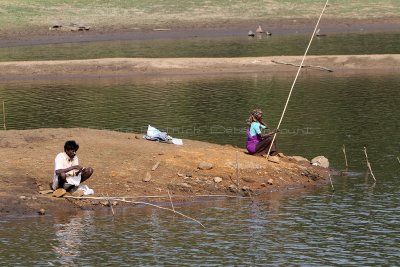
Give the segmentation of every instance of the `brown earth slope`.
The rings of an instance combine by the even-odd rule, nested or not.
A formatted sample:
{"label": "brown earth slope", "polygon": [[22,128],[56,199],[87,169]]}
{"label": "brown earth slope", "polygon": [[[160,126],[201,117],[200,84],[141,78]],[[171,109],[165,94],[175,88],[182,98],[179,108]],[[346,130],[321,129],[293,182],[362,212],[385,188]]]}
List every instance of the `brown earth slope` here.
{"label": "brown earth slope", "polygon": [[[95,172],[86,184],[95,191],[95,196],[125,197],[140,198],[144,196],[168,196],[169,191],[173,196],[224,195],[254,196],[274,191],[280,191],[295,187],[302,188],[326,182],[328,170],[284,156],[280,158],[279,164],[268,161],[266,158],[248,155],[243,149],[189,140],[184,140],[183,146],[155,142],[144,140],[141,135],[89,129],[39,129],[35,130],[0,131],[0,156],[2,160],[0,167],[0,178],[2,186],[0,190],[0,214],[28,214],[35,213],[42,207],[49,213],[70,211],[82,206],[91,208],[99,205],[99,200],[69,201],[38,193],[49,189],[49,184],[52,180],[54,160],[55,155],[63,150],[65,140],[74,139],[81,145],[78,154],[81,165],[94,167]],[[212,169],[207,170],[199,169],[199,164],[203,162],[213,164]],[[151,180],[144,182],[145,176]],[[218,176],[223,180],[218,182]]]}

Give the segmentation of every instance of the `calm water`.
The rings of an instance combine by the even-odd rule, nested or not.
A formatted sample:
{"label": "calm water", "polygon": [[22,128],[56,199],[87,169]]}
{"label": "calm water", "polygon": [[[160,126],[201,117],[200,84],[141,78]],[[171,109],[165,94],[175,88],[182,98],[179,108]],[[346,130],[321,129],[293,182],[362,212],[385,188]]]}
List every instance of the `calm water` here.
{"label": "calm water", "polygon": [[[179,205],[178,210],[199,220],[205,225],[205,229],[193,222],[164,211],[141,207],[117,210],[115,220],[109,212],[86,211],[69,217],[0,218],[0,266],[7,266],[266,266],[338,266],[397,266],[400,261],[400,165],[396,158],[400,155],[400,120],[399,75],[357,75],[339,76],[334,73],[321,73],[312,76],[305,70],[297,83],[277,141],[284,154],[296,154],[311,158],[317,155],[326,155],[335,169],[343,169],[344,163],[341,147],[346,144],[351,176],[334,178],[335,193],[328,185],[313,190],[263,196],[252,203],[247,200],[224,200],[202,201]],[[0,85],[0,102],[5,101],[7,129],[28,129],[46,127],[85,127],[129,132],[144,133],[148,124],[169,132],[172,136],[240,146],[244,146],[245,139],[244,124],[250,110],[256,107],[262,108],[272,128],[277,124],[293,78],[264,75],[242,75],[242,76],[166,78],[124,81],[115,80],[84,82],[29,83]],[[366,164],[362,149],[366,144],[369,157],[378,182],[374,184],[371,177],[365,176]],[[332,51],[351,49],[337,44]],[[396,53],[397,46],[393,49],[386,53]],[[373,38],[363,39],[367,45]],[[0,125],[4,123],[1,112]]]}
{"label": "calm water", "polygon": [[[8,47],[0,41],[0,61],[29,60],[53,60],[99,58],[132,57],[167,58],[172,57],[239,57],[262,56],[302,55],[311,35],[300,34],[292,36],[274,36],[261,38],[235,37],[213,38],[192,38],[173,40],[163,39],[157,40],[113,41],[61,44]],[[374,33],[372,34],[330,34],[325,37],[315,38],[308,54],[313,55],[388,54],[400,54],[400,48],[399,43],[400,33],[380,34]]]}
{"label": "calm water", "polygon": [[[68,218],[40,217],[5,220],[0,222],[0,265],[71,266],[142,266],[181,265],[224,266],[301,265],[305,266],[364,265],[396,266],[400,260],[400,195],[399,164],[396,157],[400,155],[399,129],[400,101],[398,91],[399,75],[338,76],[329,73],[311,77],[305,72],[296,87],[278,140],[281,150],[288,154],[299,154],[310,158],[320,154],[327,156],[336,169],[343,168],[342,144],[346,144],[352,175],[347,177],[334,177],[335,193],[327,186],[305,192],[295,192],[280,196],[266,196],[257,200],[255,204],[245,200],[223,200],[201,202],[179,206],[180,211],[201,221],[206,229],[192,222],[159,210],[140,208],[118,210],[114,221],[111,214],[88,212]],[[0,85],[0,99],[6,101],[7,125],[9,129],[24,129],[46,127],[87,127],[143,133],[149,123],[169,132],[172,136],[243,146],[245,138],[243,128],[249,109],[261,107],[272,127],[276,125],[291,84],[291,78],[255,75],[238,77],[157,79],[144,81],[102,81],[83,84],[73,83]],[[365,177],[366,166],[362,149],[367,144],[371,163],[378,181],[374,186],[371,177]],[[60,109],[62,103],[69,108]]]}

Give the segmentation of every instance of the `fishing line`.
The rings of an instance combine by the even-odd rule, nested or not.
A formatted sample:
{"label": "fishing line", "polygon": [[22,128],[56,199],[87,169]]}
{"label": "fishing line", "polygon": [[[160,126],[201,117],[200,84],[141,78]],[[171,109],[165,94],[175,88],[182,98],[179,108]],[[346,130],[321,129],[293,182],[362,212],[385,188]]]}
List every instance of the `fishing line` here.
{"label": "fishing line", "polygon": [[[296,75],[291,87],[288,97],[281,116],[277,127],[277,132],[278,132],[279,129],[286,111],[288,105],[293,89],[298,77],[306,56],[311,45],[313,39],[316,33],[319,23],[326,8],[328,4],[329,0],[327,0],[322,11],[316,24],[312,35],[305,52],[302,59],[301,64],[300,64]],[[267,154],[267,158],[269,158],[269,155],[273,144],[277,135],[278,134],[276,132],[273,136],[273,138]]]}

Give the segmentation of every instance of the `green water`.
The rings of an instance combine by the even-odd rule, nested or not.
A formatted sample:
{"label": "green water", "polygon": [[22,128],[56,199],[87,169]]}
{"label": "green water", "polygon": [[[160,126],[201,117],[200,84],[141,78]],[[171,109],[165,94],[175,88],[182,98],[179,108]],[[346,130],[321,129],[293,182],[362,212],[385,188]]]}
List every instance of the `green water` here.
{"label": "green water", "polygon": [[[314,76],[304,73],[297,84],[277,141],[281,150],[286,154],[302,155],[310,158],[322,154],[329,158],[332,168],[343,169],[344,163],[341,147],[345,143],[350,167],[350,176],[333,178],[335,193],[327,186],[305,192],[287,193],[282,196],[265,196],[253,202],[244,200],[223,200],[192,203],[176,206],[180,211],[199,220],[205,225],[205,230],[193,222],[162,211],[143,208],[122,210],[117,208],[115,220],[111,214],[88,212],[70,217],[57,218],[52,216],[0,220],[0,264],[4,266],[100,266],[230,266],[299,265],[303,266],[370,265],[394,266],[399,262],[400,182],[399,178],[400,165],[395,158],[400,155],[399,126],[400,119],[398,89],[399,75],[337,76],[329,74]],[[89,83],[11,84],[0,86],[0,99],[5,100],[8,129],[25,129],[45,127],[84,127],[144,133],[148,124],[167,131],[173,136],[241,146],[245,143],[244,123],[250,110],[256,107],[262,108],[272,128],[277,124],[291,83],[290,77],[248,75],[244,76],[210,78],[154,79],[143,81],[101,81]],[[365,176],[366,164],[362,149],[365,144],[368,148],[368,153],[377,181]]]}
{"label": "green water", "polygon": [[[302,155],[309,158],[319,155],[328,157],[332,167],[339,170],[345,167],[341,147],[345,143],[350,167],[350,176],[333,177],[334,193],[329,185],[306,191],[289,191],[282,195],[272,194],[255,199],[254,203],[248,200],[228,200],[198,201],[174,205],[176,209],[202,222],[206,228],[186,219],[161,210],[140,207],[124,209],[117,208],[115,218],[108,212],[85,211],[75,215],[56,217],[50,215],[25,218],[0,218],[0,265],[5,266],[327,266],[397,266],[400,261],[399,233],[400,209],[400,165],[396,158],[400,156],[400,120],[399,75],[350,75],[342,76],[330,73],[314,75],[312,71],[303,71],[297,83],[277,140],[280,150],[286,154]],[[263,108],[266,120],[273,129],[278,123],[293,77],[257,75],[210,77],[155,78],[143,80],[96,80],[83,82],[69,81],[46,83],[0,84],[0,101],[5,101],[7,129],[27,129],[47,127],[86,127],[128,132],[145,133],[148,123],[168,132],[173,136],[244,147],[246,137],[244,129],[249,112],[255,108]],[[369,159],[377,179],[376,184],[367,174],[363,146],[368,148]],[[4,123],[1,113],[0,126]],[[367,49],[361,45],[358,50]],[[337,46],[336,51],[345,47]]]}
{"label": "green water", "polygon": [[[164,39],[154,40],[120,41],[90,42],[45,45],[6,47],[0,48],[0,61],[45,60],[87,59],[96,58],[137,57],[158,58],[197,57],[242,57],[265,56],[298,55],[302,55],[311,35],[300,34],[292,36],[274,36],[261,38],[237,37],[211,38],[189,38],[173,40]],[[315,39],[308,54],[312,55],[387,54],[400,54],[399,34],[375,34],[331,34],[325,37]]]}

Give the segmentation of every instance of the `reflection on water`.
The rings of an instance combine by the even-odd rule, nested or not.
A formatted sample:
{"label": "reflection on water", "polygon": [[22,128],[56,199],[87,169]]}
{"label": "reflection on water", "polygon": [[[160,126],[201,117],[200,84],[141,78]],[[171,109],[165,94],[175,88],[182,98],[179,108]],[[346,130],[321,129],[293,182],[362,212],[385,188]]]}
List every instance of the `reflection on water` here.
{"label": "reflection on water", "polygon": [[57,256],[59,262],[64,266],[70,266],[74,264],[79,262],[79,258],[84,247],[84,243],[90,236],[94,234],[93,221],[93,214],[85,212],[78,217],[64,218],[68,221],[65,223],[59,223],[54,225],[55,231],[55,236],[57,243],[53,246],[53,250]]}
{"label": "reflection on water", "polygon": [[[359,266],[380,265],[390,266],[397,265],[400,253],[398,229],[399,207],[397,203],[400,199],[399,194],[380,193],[377,184],[375,188],[371,188],[371,183],[364,183],[362,176],[345,180],[346,186],[336,179],[336,193],[332,194],[328,186],[304,192],[289,192],[284,195],[274,194],[258,199],[253,203],[249,200],[218,200],[176,205],[177,210],[202,221],[206,229],[192,221],[158,209],[140,208],[117,209],[115,219],[111,213],[90,212],[68,218],[34,218],[30,220],[29,231],[25,232],[26,240],[32,240],[38,232],[44,242],[37,240],[35,247],[25,243],[19,231],[26,229],[27,222],[22,220],[10,222],[4,221],[0,223],[1,244],[11,244],[3,247],[0,253],[0,263],[4,266],[19,263],[23,265],[104,266],[200,266],[266,266],[299,265],[318,266],[353,265]],[[22,250],[26,251],[25,257],[14,257]]]}
{"label": "reflection on water", "polygon": [[[51,265],[82,266],[189,266],[193,265],[208,266],[283,266],[287,265],[320,266],[352,265],[357,266],[396,266],[400,260],[400,239],[398,223],[400,219],[400,167],[396,158],[400,153],[399,131],[400,121],[398,89],[399,77],[394,75],[337,76],[329,74],[308,76],[306,71],[297,84],[282,127],[286,131],[278,136],[281,149],[287,154],[299,154],[310,158],[320,154],[327,156],[335,168],[340,170],[345,166],[341,147],[345,143],[351,174],[344,177],[334,177],[335,193],[329,185],[303,192],[288,192],[283,195],[267,195],[253,202],[246,200],[218,200],[182,204],[175,208],[185,214],[199,220],[205,225],[205,229],[194,222],[163,211],[146,208],[117,209],[115,219],[108,213],[87,212],[66,218],[53,218],[49,216],[0,221],[0,266],[47,266]],[[256,107],[262,108],[271,127],[277,124],[292,78],[255,75],[246,75],[237,77],[157,79],[142,81],[116,81],[84,83],[34,84],[13,84],[0,86],[0,98],[7,102],[7,124],[10,129],[24,129],[46,127],[88,127],[139,132],[149,124],[169,130],[173,136],[244,146],[245,134],[242,130],[249,111]],[[372,178],[365,176],[366,164],[362,149],[365,144],[368,148],[368,153],[377,181],[374,185]],[[58,108],[62,104],[68,106],[69,110]]]}

